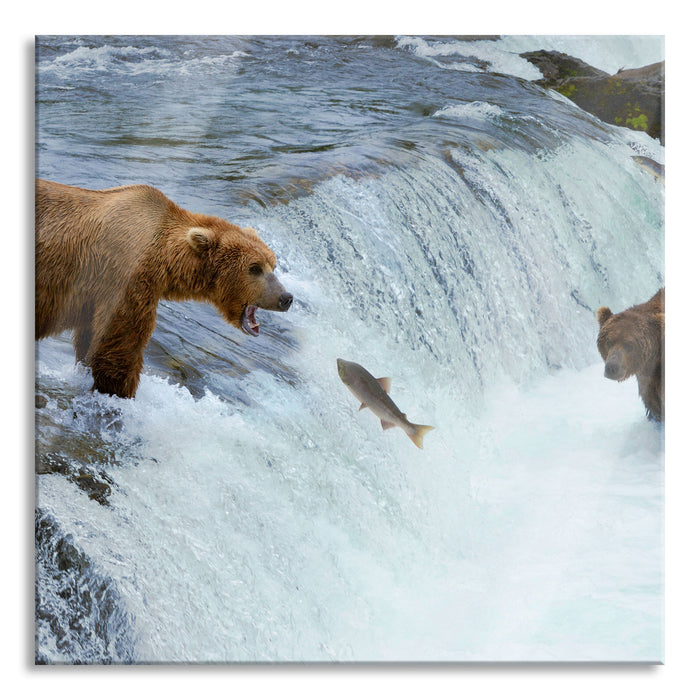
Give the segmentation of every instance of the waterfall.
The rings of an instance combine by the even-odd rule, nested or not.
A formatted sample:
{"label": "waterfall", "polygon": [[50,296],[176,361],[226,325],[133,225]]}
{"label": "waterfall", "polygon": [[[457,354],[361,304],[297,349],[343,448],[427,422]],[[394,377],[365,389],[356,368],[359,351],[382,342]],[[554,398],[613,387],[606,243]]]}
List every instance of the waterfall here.
{"label": "waterfall", "polygon": [[[647,421],[633,380],[620,384],[605,379],[596,346],[596,309],[603,304],[617,311],[647,299],[664,283],[664,186],[636,164],[633,154],[663,160],[663,147],[645,136],[602,124],[561,98],[534,86],[507,42],[337,39],[127,37],[101,40],[57,39],[40,56],[39,164],[44,177],[104,187],[140,179],[159,184],[178,204],[255,227],[277,255],[279,278],[296,299],[288,314],[260,313],[261,337],[245,337],[204,304],[162,302],[135,400],[92,394],[90,372],[75,362],[68,334],[36,344],[37,660],[50,663],[111,663],[309,661],[657,661],[663,657],[663,427]],[[391,397],[411,421],[435,426],[419,451],[401,430],[383,431],[376,416],[360,407],[337,375],[336,357],[362,364],[374,377],[392,377]],[[92,107],[70,113],[73,87]],[[208,90],[192,107],[203,70]],[[95,125],[96,138],[84,138],[86,113]],[[516,77],[483,69],[489,61]],[[187,139],[177,126],[187,113]]]}

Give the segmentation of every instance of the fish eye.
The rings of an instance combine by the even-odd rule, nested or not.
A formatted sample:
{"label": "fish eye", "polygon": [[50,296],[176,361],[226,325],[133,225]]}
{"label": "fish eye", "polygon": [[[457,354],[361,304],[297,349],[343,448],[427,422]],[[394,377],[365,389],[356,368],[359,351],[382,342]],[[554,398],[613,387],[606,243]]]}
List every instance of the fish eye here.
{"label": "fish eye", "polygon": [[250,266],[249,271],[250,274],[257,276],[261,275],[263,272],[262,266],[258,263],[254,263],[254,264]]}

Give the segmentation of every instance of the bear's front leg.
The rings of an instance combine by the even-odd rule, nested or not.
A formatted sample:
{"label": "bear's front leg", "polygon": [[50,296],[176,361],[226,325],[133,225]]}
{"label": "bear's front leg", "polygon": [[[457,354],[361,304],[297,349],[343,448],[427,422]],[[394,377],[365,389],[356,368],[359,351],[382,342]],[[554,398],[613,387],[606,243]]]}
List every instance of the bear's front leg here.
{"label": "bear's front leg", "polygon": [[94,382],[93,390],[123,398],[133,398],[137,389],[143,364],[143,352],[155,327],[157,300],[152,306],[143,304],[137,295],[134,304],[125,300],[113,315],[107,331],[97,345],[89,360]]}
{"label": "bear's front leg", "polygon": [[115,395],[121,398],[134,398],[138,386],[143,360],[142,353],[132,359],[131,364],[127,365],[123,362],[117,367],[110,361],[101,361],[99,357],[94,359],[92,365],[93,385],[92,390],[111,395]]}

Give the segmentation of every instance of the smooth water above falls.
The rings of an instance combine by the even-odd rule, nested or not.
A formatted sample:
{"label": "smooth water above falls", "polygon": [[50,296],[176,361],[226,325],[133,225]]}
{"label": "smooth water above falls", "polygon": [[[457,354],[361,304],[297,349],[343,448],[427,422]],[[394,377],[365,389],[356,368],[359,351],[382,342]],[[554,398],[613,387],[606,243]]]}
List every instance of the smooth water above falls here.
{"label": "smooth water above falls", "polygon": [[[664,188],[632,160],[637,154],[663,161],[663,147],[643,135],[604,125],[559,97],[536,88],[507,41],[488,43],[404,38],[393,42],[290,38],[251,39],[121,37],[38,41],[38,175],[92,188],[145,180],[184,206],[253,226],[278,255],[280,278],[296,299],[287,315],[260,312],[261,338],[248,339],[203,305],[163,303],[135,401],[90,395],[91,377],[74,362],[68,335],[37,344],[37,392],[48,400],[36,415],[37,462],[64,466],[37,476],[37,659],[50,662],[563,660],[652,661],[663,659],[663,428],[647,421],[634,384],[606,381],[595,345],[595,310],[604,303],[616,311],[649,298],[664,282]],[[392,398],[411,421],[435,425],[419,451],[400,430],[382,431],[377,418],[359,407],[336,373],[337,356],[360,363],[376,376],[392,376]],[[90,498],[86,474],[110,486],[103,499]],[[190,110],[196,75],[201,82],[199,110]]]}

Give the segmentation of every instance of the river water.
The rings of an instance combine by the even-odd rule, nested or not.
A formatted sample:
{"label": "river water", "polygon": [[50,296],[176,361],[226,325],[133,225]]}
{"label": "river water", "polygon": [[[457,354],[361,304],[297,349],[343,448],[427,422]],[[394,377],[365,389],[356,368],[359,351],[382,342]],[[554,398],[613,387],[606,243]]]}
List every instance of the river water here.
{"label": "river water", "polygon": [[[92,395],[89,371],[75,364],[69,335],[41,341],[36,349],[36,454],[36,661],[43,663],[128,663],[286,661],[658,661],[663,659],[664,429],[646,420],[635,382],[606,381],[596,347],[595,309],[604,304],[617,311],[647,299],[664,283],[664,187],[631,158],[638,154],[664,163],[664,148],[646,135],[602,123],[560,96],[534,85],[539,72],[517,53],[542,47],[566,51],[610,72],[663,60],[663,41],[657,37],[508,37],[493,41],[440,37],[37,37],[36,146],[38,176],[94,189],[145,181],[184,207],[255,227],[277,255],[279,277],[296,299],[287,315],[259,311],[260,338],[245,337],[207,305],[162,302],[135,400]],[[392,398],[412,421],[435,426],[419,451],[400,430],[382,431],[376,416],[362,410],[336,374],[336,357],[358,362],[376,376],[392,376]]]}

